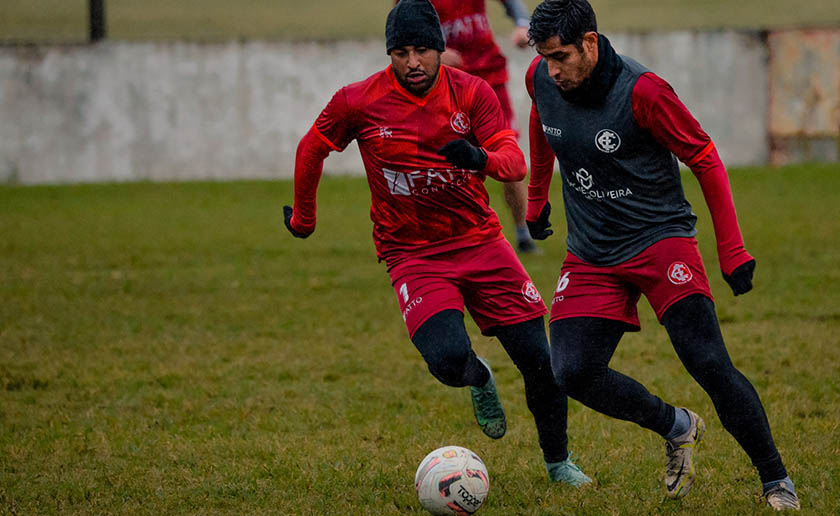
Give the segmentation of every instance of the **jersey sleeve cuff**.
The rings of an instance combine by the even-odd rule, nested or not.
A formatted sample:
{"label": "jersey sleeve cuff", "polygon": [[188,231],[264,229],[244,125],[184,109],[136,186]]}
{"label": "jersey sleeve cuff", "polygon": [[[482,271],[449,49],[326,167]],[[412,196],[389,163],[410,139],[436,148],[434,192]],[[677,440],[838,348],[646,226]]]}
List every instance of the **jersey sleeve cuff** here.
{"label": "jersey sleeve cuff", "polygon": [[320,131],[313,123],[312,129],[315,134],[329,147],[333,150],[339,152],[343,150],[337,146],[324,135]]}
{"label": "jersey sleeve cuff", "polygon": [[495,143],[506,137],[513,137],[515,141],[515,131],[508,129],[499,132],[495,134],[482,143],[481,147],[487,148],[491,146]]}
{"label": "jersey sleeve cuff", "polygon": [[689,161],[686,165],[690,168],[695,165],[701,161],[711,152],[716,148],[714,144],[711,140],[702,150]]}

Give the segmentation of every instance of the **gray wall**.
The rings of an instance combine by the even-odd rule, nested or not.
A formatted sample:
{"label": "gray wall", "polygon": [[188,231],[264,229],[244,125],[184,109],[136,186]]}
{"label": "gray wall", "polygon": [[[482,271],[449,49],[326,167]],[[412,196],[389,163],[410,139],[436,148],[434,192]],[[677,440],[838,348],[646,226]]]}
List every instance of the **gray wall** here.
{"label": "gray wall", "polygon": [[769,74],[771,78],[769,106],[771,163],[778,164],[808,161],[840,162],[840,29],[776,30],[768,36]]}
{"label": "gray wall", "polygon": [[[234,42],[223,44],[107,42],[90,46],[0,47],[0,181],[26,184],[100,181],[268,178],[291,178],[297,142],[338,87],[363,78],[389,64],[382,41],[330,43]],[[632,56],[669,81],[715,141],[726,163],[732,165],[767,163],[768,156],[767,100],[767,52],[765,42],[757,33],[723,32],[677,32],[650,34],[609,34],[617,51]],[[510,48],[500,41],[510,60],[511,93],[523,133],[522,142],[527,142],[527,118],[530,106],[522,79],[534,52]],[[324,166],[326,173],[339,174],[363,172],[354,144],[342,154],[333,153]]]}

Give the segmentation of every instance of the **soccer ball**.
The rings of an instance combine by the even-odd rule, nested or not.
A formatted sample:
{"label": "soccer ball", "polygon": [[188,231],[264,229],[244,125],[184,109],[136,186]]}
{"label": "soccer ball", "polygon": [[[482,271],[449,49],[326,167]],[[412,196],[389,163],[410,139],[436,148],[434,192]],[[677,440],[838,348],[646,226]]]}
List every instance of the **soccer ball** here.
{"label": "soccer ball", "polygon": [[432,451],[421,461],[415,476],[415,487],[422,506],[435,516],[461,516],[473,514],[478,510],[486,498],[489,488],[489,476],[483,461],[473,452],[465,448],[457,446],[445,446]]}

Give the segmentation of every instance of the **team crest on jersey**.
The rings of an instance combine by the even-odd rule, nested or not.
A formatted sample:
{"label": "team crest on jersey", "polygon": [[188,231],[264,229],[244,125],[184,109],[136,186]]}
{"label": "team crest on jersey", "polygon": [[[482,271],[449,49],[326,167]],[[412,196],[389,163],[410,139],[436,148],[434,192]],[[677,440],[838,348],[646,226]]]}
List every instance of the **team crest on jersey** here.
{"label": "team crest on jersey", "polygon": [[690,281],[693,277],[690,269],[684,262],[673,262],[668,269],[668,278],[673,284],[678,285],[684,284]]}
{"label": "team crest on jersey", "polygon": [[611,153],[617,151],[621,144],[621,140],[618,134],[614,131],[610,129],[602,129],[597,134],[595,140],[597,148],[605,153]]}
{"label": "team crest on jersey", "polygon": [[526,281],[523,285],[521,291],[525,299],[529,303],[539,303],[542,299],[537,289],[532,281]]}
{"label": "team crest on jersey", "polygon": [[450,124],[453,130],[457,133],[461,134],[465,134],[469,132],[470,128],[470,123],[469,119],[466,114],[460,111],[458,111],[453,113],[450,119]]}

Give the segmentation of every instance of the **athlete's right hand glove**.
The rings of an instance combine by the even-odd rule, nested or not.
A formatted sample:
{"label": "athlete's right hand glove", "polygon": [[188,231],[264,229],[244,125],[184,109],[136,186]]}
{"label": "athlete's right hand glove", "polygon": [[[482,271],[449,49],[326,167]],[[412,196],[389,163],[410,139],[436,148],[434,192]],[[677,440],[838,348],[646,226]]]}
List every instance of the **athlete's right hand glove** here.
{"label": "athlete's right hand glove", "polygon": [[304,232],[299,232],[292,228],[291,221],[293,214],[293,207],[286,205],[283,206],[284,215],[284,219],[285,225],[289,231],[294,237],[299,238],[306,238],[311,235],[314,231]]}
{"label": "athlete's right hand glove", "polygon": [[752,289],[752,279],[756,264],[755,258],[739,266],[729,275],[723,274],[725,280],[731,288],[735,296],[747,293]]}
{"label": "athlete's right hand glove", "polygon": [[487,163],[488,157],[485,151],[479,147],[473,145],[465,139],[456,139],[448,143],[438,150],[437,154],[445,157],[445,159],[456,167],[467,170],[483,170]]}
{"label": "athlete's right hand glove", "polygon": [[546,202],[537,220],[533,222],[531,221],[526,221],[531,237],[536,240],[544,240],[548,237],[553,234],[553,230],[547,229],[553,224],[549,221],[549,217],[551,210],[551,206],[549,202]]}

